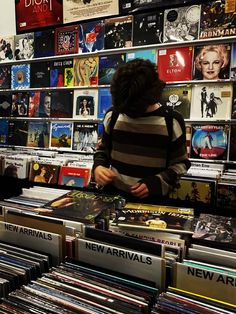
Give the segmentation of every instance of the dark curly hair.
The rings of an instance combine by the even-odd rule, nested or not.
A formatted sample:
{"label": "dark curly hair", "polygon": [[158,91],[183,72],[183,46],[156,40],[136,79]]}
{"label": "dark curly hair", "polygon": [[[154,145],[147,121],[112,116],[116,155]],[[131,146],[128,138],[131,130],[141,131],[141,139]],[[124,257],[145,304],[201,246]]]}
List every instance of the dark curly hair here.
{"label": "dark curly hair", "polygon": [[138,58],[133,60],[129,61],[125,64],[121,65],[117,70],[113,76],[110,87],[112,98],[112,104],[115,111],[126,114],[131,117],[139,117],[146,112],[148,106],[152,105],[160,101],[163,88],[165,87],[165,83],[159,79],[157,68],[155,64],[148,60]]}

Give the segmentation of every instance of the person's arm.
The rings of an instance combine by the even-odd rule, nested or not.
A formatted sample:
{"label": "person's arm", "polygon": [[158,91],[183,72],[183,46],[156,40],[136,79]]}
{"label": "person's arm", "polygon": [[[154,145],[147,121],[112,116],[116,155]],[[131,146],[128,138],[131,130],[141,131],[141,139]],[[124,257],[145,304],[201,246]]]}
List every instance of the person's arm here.
{"label": "person's arm", "polygon": [[96,182],[100,185],[105,185],[111,182],[115,175],[115,173],[109,168],[110,166],[110,158],[111,138],[109,132],[109,127],[111,119],[112,111],[108,110],[104,117],[103,126],[104,126],[103,131],[102,138],[99,142],[97,146],[96,151],[94,155],[93,172],[93,176]]}
{"label": "person's arm", "polygon": [[168,168],[161,172],[155,175],[144,178],[141,180],[147,187],[150,196],[166,196],[173,188],[177,181],[181,176],[185,174],[190,166],[190,162],[187,155],[186,142],[186,134],[185,125],[184,121],[182,117],[178,112],[174,112],[173,123],[173,134],[170,151],[170,160]]}

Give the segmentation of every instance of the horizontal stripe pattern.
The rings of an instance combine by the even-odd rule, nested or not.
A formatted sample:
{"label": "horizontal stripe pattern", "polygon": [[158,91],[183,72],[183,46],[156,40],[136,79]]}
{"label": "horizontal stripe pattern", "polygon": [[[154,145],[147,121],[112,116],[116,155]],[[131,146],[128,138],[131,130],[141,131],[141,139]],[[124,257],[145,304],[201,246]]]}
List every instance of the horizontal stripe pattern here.
{"label": "horizontal stripe pattern", "polygon": [[[173,134],[171,144],[168,138],[168,131],[165,116],[167,111],[163,106],[153,112],[147,113],[142,117],[133,119],[124,114],[120,114],[115,124],[112,134],[109,135],[110,130],[109,125],[111,118],[111,111],[107,113],[104,119],[104,123],[105,135],[102,143],[95,154],[94,159],[94,167],[106,164],[110,160],[110,164],[117,174],[117,179],[114,185],[119,188],[128,191],[130,186],[141,179],[148,187],[150,194],[155,195],[166,195],[178,177],[184,174],[190,165],[187,157],[186,146],[185,125],[182,116],[177,112],[173,111]],[[169,156],[169,169],[165,169],[167,155]],[[108,150],[112,138],[112,150],[110,155]],[[167,153],[168,147],[171,150]]]}

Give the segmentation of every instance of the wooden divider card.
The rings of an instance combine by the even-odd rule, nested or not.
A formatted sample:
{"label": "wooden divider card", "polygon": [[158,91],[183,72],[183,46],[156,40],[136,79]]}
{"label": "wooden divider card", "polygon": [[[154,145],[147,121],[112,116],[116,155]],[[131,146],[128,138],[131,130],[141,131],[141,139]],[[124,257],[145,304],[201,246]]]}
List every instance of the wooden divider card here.
{"label": "wooden divider card", "polygon": [[185,290],[193,293],[232,304],[236,305],[236,269],[222,267],[218,267],[210,264],[198,263],[191,261],[187,261],[183,263],[175,263],[174,267],[173,286],[179,289]]}
{"label": "wooden divider card", "polygon": [[78,261],[85,262],[92,265],[99,267],[105,268],[109,270],[115,271],[132,276],[146,280],[154,282],[157,288],[162,292],[165,288],[165,276],[166,268],[165,270],[166,263],[164,258],[159,257],[152,255],[143,253],[139,251],[130,250],[120,247],[84,239],[77,239],[75,246],[75,257]]}

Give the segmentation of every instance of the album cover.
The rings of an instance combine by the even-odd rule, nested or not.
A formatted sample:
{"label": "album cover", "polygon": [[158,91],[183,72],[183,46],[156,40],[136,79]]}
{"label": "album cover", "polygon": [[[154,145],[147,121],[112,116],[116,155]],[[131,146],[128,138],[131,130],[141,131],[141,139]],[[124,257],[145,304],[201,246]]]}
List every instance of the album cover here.
{"label": "album cover", "polygon": [[0,38],[0,62],[2,62],[9,61],[14,59],[14,35],[8,36],[1,35]]}
{"label": "album cover", "polygon": [[88,0],[79,1],[75,0],[64,0],[63,3],[63,23],[65,24],[73,22],[77,22],[83,20],[99,18],[106,16],[118,15],[119,13],[119,2],[116,0],[103,0],[102,2],[99,0],[92,0],[94,1]]}
{"label": "album cover", "polygon": [[71,220],[80,221],[89,224],[97,222],[102,218],[106,218],[109,214],[111,209],[114,209],[114,202],[111,197],[105,197],[101,194],[76,190],[72,190],[61,196],[51,201],[44,205],[45,210],[45,214],[54,217],[62,218]]}
{"label": "album cover", "polygon": [[105,26],[104,45],[105,49],[110,49],[123,48],[132,47],[133,45],[133,17],[134,16],[130,15],[128,16],[124,16],[105,19]]}
{"label": "album cover", "polygon": [[11,68],[11,88],[14,89],[25,89],[30,87],[30,64],[19,64],[15,65],[12,65]]}
{"label": "album cover", "polygon": [[29,181],[34,182],[44,183],[51,184],[56,184],[58,183],[58,179],[60,166],[51,164],[49,164],[39,161],[41,162],[31,162],[29,172]]}
{"label": "album cover", "polygon": [[85,23],[80,23],[79,28],[79,53],[94,52],[99,51],[104,49],[104,41],[105,25],[103,20],[95,20],[97,21],[93,21]]}
{"label": "album cover", "polygon": [[39,117],[39,113],[40,97],[40,91],[30,91],[29,94],[29,103],[28,116],[31,117]]}
{"label": "album cover", "polygon": [[139,58],[147,60],[150,60],[151,62],[156,64],[157,62],[157,53],[156,49],[144,49],[140,50],[135,50],[131,52],[127,52],[126,55],[126,62],[127,62],[134,59]]}
{"label": "album cover", "polygon": [[72,118],[73,110],[73,91],[69,90],[59,90],[57,91],[51,91],[51,100],[50,117],[57,118]]}
{"label": "album cover", "polygon": [[98,56],[90,56],[88,57],[78,58],[74,58],[74,85],[77,86],[88,86],[97,85],[98,83],[98,70],[99,60]]}
{"label": "album cover", "polygon": [[218,182],[217,187],[217,196],[216,205],[218,208],[227,209],[234,209],[236,206],[236,186],[235,184],[225,183]]}
{"label": "album cover", "polygon": [[221,1],[211,1],[202,3],[201,8],[200,29],[199,38],[202,39],[213,38],[220,37],[235,36],[236,32],[236,27],[235,4],[234,2],[219,0]]}
{"label": "album cover", "polygon": [[179,112],[180,112],[184,119],[189,119],[190,113],[191,99],[192,88],[191,90],[191,85],[187,85],[182,84],[178,85],[166,85],[162,93],[161,103]]}
{"label": "album cover", "polygon": [[51,109],[52,99],[52,95],[50,91],[41,91],[40,94],[40,100],[38,112],[39,117],[43,117],[48,118],[50,117]]}
{"label": "album cover", "polygon": [[125,64],[125,54],[111,54],[113,55],[101,56],[99,58],[99,65],[98,84],[101,85],[106,85],[110,84],[112,78],[117,69],[120,65]]}
{"label": "album cover", "polygon": [[231,124],[233,125],[231,125],[230,135],[230,139],[229,156],[229,160],[232,161],[236,161],[236,125]]}
{"label": "album cover", "polygon": [[97,119],[98,101],[98,90],[96,89],[81,89],[79,90],[74,90],[74,93],[73,118],[78,119]]}
{"label": "album cover", "polygon": [[24,120],[9,120],[8,140],[8,142],[9,145],[18,146],[26,146],[28,134],[28,121]]}
{"label": "album cover", "polygon": [[158,62],[157,60],[159,76],[162,80],[167,82],[180,81],[188,81],[192,79],[192,53],[193,55],[192,47],[175,47],[177,48],[158,49]]}
{"label": "album cover", "polygon": [[59,176],[58,184],[61,185],[69,186],[74,187],[85,187],[88,185],[90,178],[91,173],[91,169],[87,168],[74,167],[70,166],[61,166]]}
{"label": "album cover", "polygon": [[29,165],[28,160],[26,157],[16,156],[6,156],[4,162],[4,170],[3,174],[4,176],[20,178],[20,179],[24,179],[28,177],[28,167]]}
{"label": "album cover", "polygon": [[74,80],[73,59],[71,58],[69,59],[52,61],[50,64],[50,87],[60,87],[73,86],[74,82]]}
{"label": "album cover", "polygon": [[109,88],[100,88],[98,94],[98,119],[103,119],[106,112],[112,105],[112,99],[111,95],[110,90]]}
{"label": "album cover", "polygon": [[0,120],[0,143],[1,145],[5,145],[8,144],[8,131],[9,127],[8,124],[8,120]]}
{"label": "album cover", "polygon": [[188,41],[192,41],[198,39],[199,33],[199,28],[201,8],[200,5],[192,5],[188,6],[180,7],[172,9],[166,9],[164,12],[164,16],[163,41],[165,42]]}
{"label": "album cover", "polygon": [[64,149],[71,150],[72,146],[72,135],[73,123],[53,122],[51,122],[51,128],[50,147],[53,148],[60,148]]}
{"label": "album cover", "polygon": [[73,25],[69,26],[66,26],[58,28],[55,29],[55,55],[73,54],[78,53],[79,47],[79,26],[77,25]]}
{"label": "album cover", "polygon": [[187,124],[187,122],[185,126],[186,134],[186,144],[187,154],[189,158],[190,156],[191,140],[191,136],[192,128],[191,124]]}
{"label": "album cover", "polygon": [[42,30],[34,32],[34,58],[38,58],[45,57],[54,56],[55,54],[55,30],[53,29],[50,29],[46,30]]}
{"label": "album cover", "polygon": [[75,122],[74,124],[73,137],[73,144],[72,149],[77,151],[79,152],[94,153],[97,145],[98,135],[98,124],[96,123],[85,123],[87,122],[79,123]]}
{"label": "album cover", "polygon": [[48,148],[49,146],[49,124],[48,122],[36,121],[29,121],[28,128],[27,146],[29,147],[33,147]]}
{"label": "album cover", "polygon": [[16,25],[17,33],[27,30],[33,29],[37,29],[48,26],[55,25],[63,23],[63,9],[62,0],[35,1],[31,0],[27,1],[23,0],[17,0],[15,5],[16,13]]}
{"label": "album cover", "polygon": [[169,195],[170,198],[178,201],[182,201],[186,202],[187,206],[192,206],[197,204],[208,205],[214,205],[215,192],[215,181],[211,180],[204,180],[189,178],[181,178],[178,182],[174,189]]}
{"label": "album cover", "polygon": [[3,89],[10,89],[11,87],[11,66],[9,65],[1,65],[0,68],[0,88]]}
{"label": "album cover", "polygon": [[10,117],[11,113],[12,99],[12,94],[10,93],[0,93],[0,117]]}
{"label": "album cover", "polygon": [[29,98],[29,94],[25,92],[20,92],[16,93],[13,93],[12,96],[12,103],[11,112],[11,116],[15,117],[19,117],[23,116],[27,117],[28,116]]}
{"label": "album cover", "polygon": [[194,231],[193,238],[196,239],[201,239],[218,242],[229,243],[235,244],[236,242],[236,222],[234,218],[230,217],[215,215],[201,213],[199,217]]}
{"label": "album cover", "polygon": [[138,46],[147,45],[158,44],[162,42],[163,31],[163,11],[158,11],[154,10],[156,11],[145,13],[139,14],[135,14],[134,16],[133,27],[133,46]]}
{"label": "album cover", "polygon": [[30,65],[30,87],[33,88],[38,88],[49,87],[50,81],[50,65],[48,61],[43,61],[39,62],[32,62]]}
{"label": "album cover", "polygon": [[[166,1],[162,0],[121,0],[119,1],[120,5],[120,10],[121,14],[131,13],[135,13],[140,10],[140,11],[154,9],[158,7],[163,7],[166,3]],[[173,0],[175,1],[177,0]]]}
{"label": "album cover", "polygon": [[192,119],[200,119],[225,120],[230,119],[231,115],[233,94],[233,87],[231,83],[220,83],[209,83],[193,84],[192,89],[192,99],[190,117]]}
{"label": "album cover", "polygon": [[227,160],[228,137],[229,129],[229,125],[224,124],[218,125],[220,124],[208,124],[204,125],[192,125],[191,151],[190,157],[193,158],[213,160]]}
{"label": "album cover", "polygon": [[28,33],[16,35],[14,36],[14,40],[15,44],[14,49],[15,49],[14,54],[16,60],[26,60],[34,58],[34,33],[32,32],[30,33]]}
{"label": "album cover", "polygon": [[230,71],[230,78],[235,80],[236,78],[236,43],[234,42],[232,43],[231,44],[231,56]]}
{"label": "album cover", "polygon": [[[193,68],[193,79],[200,80],[211,80],[228,79],[230,70],[231,48],[231,44],[210,44],[212,45],[196,46],[194,47]],[[231,66],[232,68],[232,63]]]}

